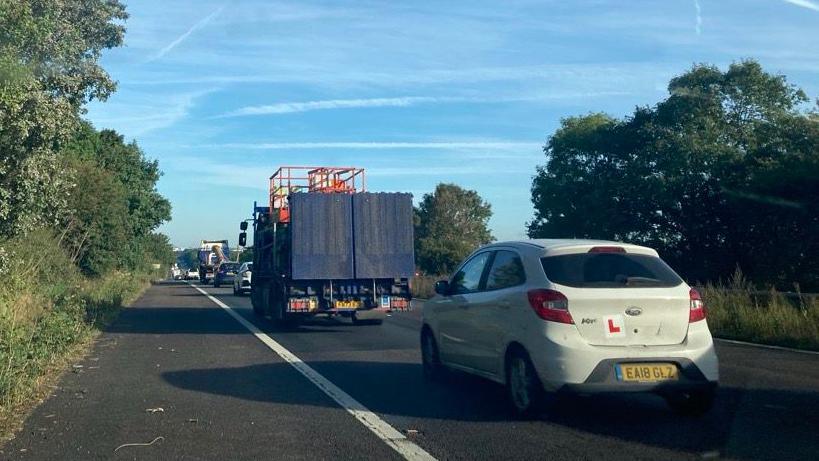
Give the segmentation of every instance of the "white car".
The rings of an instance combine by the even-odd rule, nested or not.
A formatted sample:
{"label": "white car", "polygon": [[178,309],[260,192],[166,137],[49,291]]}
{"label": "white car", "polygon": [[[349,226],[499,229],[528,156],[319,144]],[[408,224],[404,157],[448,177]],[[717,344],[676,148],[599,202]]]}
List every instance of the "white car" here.
{"label": "white car", "polygon": [[234,278],[233,285],[233,291],[234,295],[240,295],[244,293],[249,293],[251,289],[252,271],[253,262],[244,262],[239,268]]}
{"label": "white car", "polygon": [[490,244],[470,255],[450,280],[436,283],[437,295],[424,304],[421,339],[424,376],[436,379],[446,367],[479,375],[506,385],[511,410],[520,416],[534,416],[560,393],[631,392],[654,392],[664,397],[672,408],[680,413],[702,414],[711,408],[718,380],[718,362],[705,316],[705,307],[697,291],[688,286],[651,248],[616,242],[568,239],[564,240],[533,240]]}

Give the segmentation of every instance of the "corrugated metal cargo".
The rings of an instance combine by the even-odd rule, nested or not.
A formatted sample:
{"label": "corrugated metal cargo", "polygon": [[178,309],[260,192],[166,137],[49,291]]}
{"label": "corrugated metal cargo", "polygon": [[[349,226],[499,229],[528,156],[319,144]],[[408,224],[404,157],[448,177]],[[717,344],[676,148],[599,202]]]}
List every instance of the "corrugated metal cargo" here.
{"label": "corrugated metal cargo", "polygon": [[413,213],[411,194],[405,193],[359,193],[352,196],[354,240],[355,244],[355,277],[359,279],[376,278],[411,277],[414,273],[413,225],[412,220]]}
{"label": "corrugated metal cargo", "polygon": [[291,216],[290,220],[292,278],[296,280],[313,279],[354,279],[353,262],[352,206],[350,195],[334,194],[297,193],[291,195],[289,201]]}

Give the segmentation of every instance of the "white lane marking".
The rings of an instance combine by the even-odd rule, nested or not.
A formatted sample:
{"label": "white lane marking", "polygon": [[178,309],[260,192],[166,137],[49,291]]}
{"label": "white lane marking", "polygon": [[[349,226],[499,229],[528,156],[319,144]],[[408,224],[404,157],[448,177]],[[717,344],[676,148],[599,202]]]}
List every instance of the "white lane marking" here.
{"label": "white lane marking", "polygon": [[740,345],[756,347],[777,350],[807,354],[815,355],[819,355],[819,351],[814,351],[785,347],[781,346],[769,345],[754,343],[742,341],[718,338],[714,338],[716,341]]}
{"label": "white lane marking", "polygon": [[435,461],[436,459],[401,433],[330,381],[321,375],[298,357],[255,326],[227,305],[197,286],[187,282],[193,288],[197,290],[223,309],[253,334],[256,338],[267,346],[351,414],[368,429],[407,460],[419,460]]}

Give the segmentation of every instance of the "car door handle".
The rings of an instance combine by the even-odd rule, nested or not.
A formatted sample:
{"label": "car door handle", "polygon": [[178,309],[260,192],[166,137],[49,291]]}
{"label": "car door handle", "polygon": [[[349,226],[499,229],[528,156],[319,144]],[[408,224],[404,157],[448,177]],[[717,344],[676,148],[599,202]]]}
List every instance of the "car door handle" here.
{"label": "car door handle", "polygon": [[506,309],[510,309],[511,307],[511,306],[510,302],[506,301],[502,302],[501,301],[498,305],[499,308]]}

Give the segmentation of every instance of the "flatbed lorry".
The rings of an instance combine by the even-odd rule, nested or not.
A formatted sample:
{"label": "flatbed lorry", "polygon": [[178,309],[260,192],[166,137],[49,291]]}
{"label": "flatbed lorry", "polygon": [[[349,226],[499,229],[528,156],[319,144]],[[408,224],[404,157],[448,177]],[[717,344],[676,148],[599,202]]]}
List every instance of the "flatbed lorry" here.
{"label": "flatbed lorry", "polygon": [[[409,282],[415,271],[413,240],[413,213],[411,193],[371,193],[365,191],[364,170],[359,168],[317,167],[281,167],[270,179],[270,195],[268,207],[254,205],[253,222],[253,281],[251,296],[254,314],[269,317],[277,324],[294,325],[307,318],[319,315],[350,317],[355,324],[380,324],[388,311],[409,309],[411,298]],[[243,220],[239,238],[240,246],[246,245],[248,222]]]}

